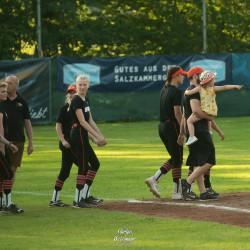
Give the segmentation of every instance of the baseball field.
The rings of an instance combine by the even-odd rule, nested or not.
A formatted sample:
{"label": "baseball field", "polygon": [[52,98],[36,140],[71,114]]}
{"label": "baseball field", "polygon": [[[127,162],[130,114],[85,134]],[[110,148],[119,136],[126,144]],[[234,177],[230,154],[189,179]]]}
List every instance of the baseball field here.
{"label": "baseball field", "polygon": [[[241,117],[237,118],[216,118],[216,122],[225,134],[225,140],[221,141],[218,135],[214,132],[217,165],[211,170],[212,187],[221,194],[219,200],[205,203],[198,202],[172,201],[171,196],[173,187],[171,173],[164,177],[159,184],[162,200],[154,197],[145,184],[145,179],[153,175],[165,160],[169,157],[158,135],[158,121],[119,123],[102,123],[98,124],[108,143],[104,148],[98,148],[93,145],[101,164],[100,169],[93,184],[91,192],[93,196],[104,199],[104,202],[97,207],[90,209],[58,208],[49,208],[55,182],[60,169],[61,155],[58,145],[58,140],[55,129],[55,125],[33,127],[34,141],[34,153],[28,157],[25,152],[22,166],[18,171],[12,194],[12,200],[24,209],[24,213],[16,215],[10,214],[0,214],[1,229],[0,238],[0,249],[114,249],[121,247],[129,247],[139,249],[250,249],[250,135],[250,117]],[[73,166],[69,177],[65,183],[60,197],[63,201],[72,205],[74,198],[77,167]],[[187,168],[184,164],[188,154],[188,148],[184,146],[184,162],[182,170],[182,177],[187,176]],[[193,190],[198,193],[196,185]]]}

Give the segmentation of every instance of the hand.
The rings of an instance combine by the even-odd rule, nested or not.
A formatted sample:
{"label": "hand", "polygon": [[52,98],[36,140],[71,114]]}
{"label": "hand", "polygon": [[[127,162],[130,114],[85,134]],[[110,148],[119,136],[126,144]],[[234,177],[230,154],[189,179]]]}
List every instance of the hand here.
{"label": "hand", "polygon": [[184,137],[184,136],[180,134],[178,137],[177,141],[178,145],[182,146],[180,145],[183,145]]}
{"label": "hand", "polygon": [[66,141],[62,141],[62,145],[66,148],[69,149],[71,147],[69,143],[65,140]]}
{"label": "hand", "polygon": [[27,149],[27,154],[30,155],[33,151],[33,143],[29,143]]}
{"label": "hand", "polygon": [[10,144],[9,149],[12,150],[13,153],[15,153],[19,150],[18,149],[14,144]]}
{"label": "hand", "polygon": [[107,144],[107,143],[103,136],[98,136],[97,139],[98,140],[97,144],[100,148],[101,147]]}
{"label": "hand", "polygon": [[221,138],[221,140],[224,140],[225,138],[225,136],[223,132],[220,132],[219,134]]}
{"label": "hand", "polygon": [[101,147],[105,145],[101,145],[97,139],[93,137],[92,139],[91,139],[93,143],[94,143],[99,147]]}
{"label": "hand", "polygon": [[239,85],[236,87],[238,90],[243,89],[241,88],[245,85]]}

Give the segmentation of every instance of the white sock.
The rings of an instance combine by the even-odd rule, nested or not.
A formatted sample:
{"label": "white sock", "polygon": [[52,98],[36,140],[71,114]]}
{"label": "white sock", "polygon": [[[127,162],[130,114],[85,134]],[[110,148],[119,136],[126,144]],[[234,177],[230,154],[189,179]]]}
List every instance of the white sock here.
{"label": "white sock", "polygon": [[11,203],[11,193],[7,194],[7,196],[4,192],[4,205],[7,207],[9,207]]}
{"label": "white sock", "polygon": [[173,182],[174,188],[174,193],[179,193],[179,185],[175,182]]}
{"label": "white sock", "polygon": [[90,188],[88,184],[85,183],[83,191],[83,197],[82,195],[83,199],[86,199],[88,196],[87,195],[89,191]]}
{"label": "white sock", "polygon": [[160,171],[162,170],[158,170],[154,176],[154,178],[157,182],[158,181],[166,174],[164,174]]}
{"label": "white sock", "polygon": [[88,190],[87,197],[90,197],[92,195],[90,193],[91,185]]}
{"label": "white sock", "polygon": [[190,187],[190,191],[191,193],[194,183],[195,182],[193,182]]}
{"label": "white sock", "polygon": [[57,191],[55,189],[52,197],[52,202],[57,202],[59,199],[60,194],[61,190]]}
{"label": "white sock", "polygon": [[80,190],[76,188],[75,201],[78,203],[81,199],[82,194],[82,190]]}

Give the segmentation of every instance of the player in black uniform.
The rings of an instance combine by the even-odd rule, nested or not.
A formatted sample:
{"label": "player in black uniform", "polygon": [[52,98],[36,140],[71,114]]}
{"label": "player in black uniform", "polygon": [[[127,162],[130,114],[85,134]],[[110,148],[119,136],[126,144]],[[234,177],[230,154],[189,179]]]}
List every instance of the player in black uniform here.
{"label": "player in black uniform", "polygon": [[181,195],[179,191],[179,180],[181,177],[181,167],[183,159],[183,149],[182,145],[178,145],[177,141],[179,134],[180,125],[182,117],[181,108],[182,96],[182,92],[177,87],[183,83],[184,77],[187,73],[178,66],[173,66],[168,69],[167,74],[167,78],[166,83],[163,88],[161,92],[160,103],[160,116],[159,118],[160,122],[158,127],[159,129],[159,135],[167,150],[171,157],[169,160],[164,163],[154,176],[152,176],[146,180],[146,184],[149,186],[150,190],[155,196],[160,197],[160,193],[158,187],[158,183],[161,177],[165,174],[172,169],[172,173],[174,188],[173,194],[172,198],[176,200],[178,199],[182,199]]}
{"label": "player in black uniform", "polygon": [[13,75],[6,78],[7,90],[8,95],[7,100],[3,102],[3,106],[8,116],[8,129],[9,131],[7,139],[11,141],[18,148],[18,152],[14,154],[10,151],[10,159],[11,167],[13,174],[12,186],[14,185],[17,169],[19,167],[21,167],[22,158],[24,149],[25,139],[24,130],[24,126],[27,136],[28,140],[27,153],[29,156],[33,151],[33,144],[32,127],[30,119],[31,119],[28,105],[26,100],[20,94],[16,92],[19,86],[19,79]]}
{"label": "player in black uniform", "polygon": [[[199,78],[200,74],[204,71],[201,67],[193,67],[188,71],[187,76],[189,78],[191,86],[195,86],[199,85]],[[190,176],[191,175],[193,171],[195,166],[197,166],[196,156],[192,154],[193,151],[189,149],[190,153],[189,154],[186,164],[189,168],[188,176]],[[219,196],[219,193],[215,192],[212,188],[210,180],[210,168],[204,175],[204,184],[207,191],[211,194]],[[214,130],[218,132],[219,136],[220,135],[223,141],[224,138],[224,134],[219,128],[213,120],[212,122],[212,126]],[[190,192],[187,199],[191,200],[200,199],[197,195],[192,192],[192,190],[193,182],[191,185]],[[207,116],[204,112],[204,118],[209,118],[211,117]],[[187,131],[187,136],[188,134],[188,129]],[[182,140],[181,145],[183,142]],[[191,87],[189,88],[194,88],[192,87]],[[182,134],[182,132],[179,133]],[[183,138],[184,137],[180,138],[183,139]]]}
{"label": "player in black uniform", "polygon": [[73,119],[73,126],[70,137],[73,150],[77,154],[78,168],[78,172],[76,190],[75,200],[73,203],[73,207],[78,208],[88,208],[92,205],[97,205],[98,201],[90,195],[90,188],[97,172],[100,164],[95,153],[90,144],[88,138],[88,132],[90,136],[96,137],[98,146],[102,147],[107,144],[104,138],[93,119],[91,114],[89,100],[86,96],[87,91],[89,87],[89,78],[86,76],[78,76],[76,80],[77,90],[77,94],[73,98],[71,102],[70,109]]}
{"label": "player in black uniform", "polygon": [[13,204],[11,200],[11,196],[12,182],[13,173],[11,169],[10,164],[8,160],[8,149],[10,149],[14,153],[18,151],[17,147],[13,144],[5,139],[5,135],[6,136],[8,132],[7,123],[8,118],[6,113],[3,108],[2,103],[4,101],[7,99],[7,85],[1,82],[0,87],[0,143],[0,181],[1,183],[0,188],[1,186],[0,193],[0,210],[5,212],[18,213],[22,213],[23,209],[17,207],[17,205]]}
{"label": "player in black uniform", "polygon": [[[213,117],[206,114],[201,110],[200,103],[200,97],[199,93],[189,96],[184,96],[183,104],[184,106],[184,115],[181,126],[180,135],[184,134],[184,127],[183,125],[185,122],[193,112],[197,113],[202,119],[195,124],[195,136],[200,140],[196,143],[189,146],[189,156],[187,160],[187,165],[195,165],[196,167],[192,174],[186,179],[182,179],[180,182],[182,196],[184,200],[193,200],[194,198],[190,190],[192,183],[196,180],[200,193],[200,200],[213,200],[218,198],[218,195],[212,194],[207,191],[205,187],[204,182],[203,176],[215,163],[215,150],[214,145],[212,141],[211,135],[208,128],[208,120],[212,120]],[[197,80],[199,77],[199,73],[193,75],[194,79],[188,89],[194,89],[198,84]],[[182,145],[183,139],[181,135],[178,139],[178,143]]]}
{"label": "player in black uniform", "polygon": [[69,111],[69,108],[71,101],[77,90],[76,85],[73,84],[68,87],[67,92],[66,100],[66,104],[61,107],[59,111],[57,120],[56,121],[56,128],[57,134],[60,140],[59,147],[62,152],[62,158],[61,169],[58,177],[56,181],[52,198],[50,202],[50,207],[68,207],[69,205],[62,202],[59,198],[61,190],[65,181],[69,176],[73,163],[77,166],[77,160],[75,155],[71,148],[70,141],[70,133],[73,122],[72,117]]}

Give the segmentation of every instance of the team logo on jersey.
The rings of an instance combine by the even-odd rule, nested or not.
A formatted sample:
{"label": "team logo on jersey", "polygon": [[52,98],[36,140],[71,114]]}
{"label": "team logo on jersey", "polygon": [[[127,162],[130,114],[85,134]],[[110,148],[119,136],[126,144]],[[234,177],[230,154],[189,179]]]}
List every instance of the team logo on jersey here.
{"label": "team logo on jersey", "polygon": [[23,106],[22,103],[18,103],[17,101],[16,105],[19,107],[22,107]]}
{"label": "team logo on jersey", "polygon": [[90,112],[90,107],[88,106],[89,107],[85,107],[85,112]]}

